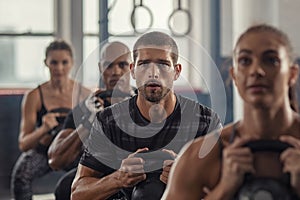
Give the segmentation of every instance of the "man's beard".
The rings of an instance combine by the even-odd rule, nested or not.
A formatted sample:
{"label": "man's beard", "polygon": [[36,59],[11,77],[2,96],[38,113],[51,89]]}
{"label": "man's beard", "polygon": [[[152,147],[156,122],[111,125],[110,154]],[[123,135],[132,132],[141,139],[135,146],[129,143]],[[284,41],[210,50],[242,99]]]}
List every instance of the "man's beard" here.
{"label": "man's beard", "polygon": [[153,103],[157,103],[159,102],[169,93],[170,89],[165,87],[161,87],[161,89],[159,90],[147,90],[145,85],[139,88],[139,92],[144,96],[146,100]]}

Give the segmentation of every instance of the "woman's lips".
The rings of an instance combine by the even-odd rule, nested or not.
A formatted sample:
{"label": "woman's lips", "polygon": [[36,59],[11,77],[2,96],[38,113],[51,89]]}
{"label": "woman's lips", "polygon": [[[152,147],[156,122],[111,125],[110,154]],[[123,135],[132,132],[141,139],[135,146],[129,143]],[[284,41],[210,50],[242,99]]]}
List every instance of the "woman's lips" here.
{"label": "woman's lips", "polygon": [[263,92],[267,90],[269,88],[265,85],[261,85],[259,84],[257,85],[252,85],[247,87],[248,90],[251,90],[249,91],[255,93],[262,92]]}

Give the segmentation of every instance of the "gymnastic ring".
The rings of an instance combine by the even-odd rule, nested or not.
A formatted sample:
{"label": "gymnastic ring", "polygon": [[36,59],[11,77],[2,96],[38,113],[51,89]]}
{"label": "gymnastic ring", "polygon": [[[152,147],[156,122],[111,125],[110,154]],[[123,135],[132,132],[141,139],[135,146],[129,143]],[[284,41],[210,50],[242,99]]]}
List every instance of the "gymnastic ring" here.
{"label": "gymnastic ring", "polygon": [[[176,36],[184,36],[190,32],[192,27],[192,19],[191,15],[189,11],[185,9],[177,8],[179,9],[174,10],[171,14],[168,19],[168,26],[172,34]],[[182,12],[185,14],[186,14],[187,18],[188,18],[187,29],[185,32],[181,33],[176,32],[172,26],[171,23],[172,18],[178,13],[179,13]]]}
{"label": "gymnastic ring", "polygon": [[[134,7],[131,14],[131,24],[133,29],[135,33],[141,34],[146,32],[152,27],[153,23],[153,15],[151,11],[148,7],[141,4],[142,5],[134,5]],[[144,8],[149,14],[150,18],[150,22],[148,26],[148,28],[144,29],[142,30],[144,31],[140,31],[136,29],[135,17],[136,11],[139,8]]]}

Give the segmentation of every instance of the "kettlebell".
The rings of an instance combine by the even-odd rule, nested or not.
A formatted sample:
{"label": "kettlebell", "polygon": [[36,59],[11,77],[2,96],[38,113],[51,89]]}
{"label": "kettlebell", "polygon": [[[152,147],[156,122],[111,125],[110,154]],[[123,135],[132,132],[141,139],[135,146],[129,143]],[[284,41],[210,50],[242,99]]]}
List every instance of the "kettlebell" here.
{"label": "kettlebell", "polygon": [[[280,179],[275,178],[263,177],[255,177],[251,174],[246,174],[244,179],[244,183],[239,190],[236,195],[236,199],[241,200],[291,200],[296,199],[292,191],[290,184],[290,176],[286,172]],[[276,140],[258,140],[254,141],[251,141],[244,145],[245,147],[249,147],[253,153],[258,152],[275,152],[279,153],[283,152],[286,148],[292,147],[290,144]]]}
{"label": "kettlebell", "polygon": [[131,200],[160,200],[164,192],[166,186],[159,178],[161,172],[151,172],[153,173],[148,173],[146,174],[147,176],[146,180],[143,181],[137,184],[134,188],[132,193]]}

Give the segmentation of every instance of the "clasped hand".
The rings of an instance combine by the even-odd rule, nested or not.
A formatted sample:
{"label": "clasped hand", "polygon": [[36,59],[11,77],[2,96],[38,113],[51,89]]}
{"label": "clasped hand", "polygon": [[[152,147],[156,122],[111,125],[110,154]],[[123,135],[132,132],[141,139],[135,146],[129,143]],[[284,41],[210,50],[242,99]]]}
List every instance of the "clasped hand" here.
{"label": "clasped hand", "polygon": [[[253,163],[254,157],[249,148],[242,146],[254,138],[237,138],[234,142],[226,147],[223,151],[222,174],[221,179],[219,183],[222,187],[224,191],[230,191],[234,194],[243,182],[245,173],[255,174],[255,169]],[[285,135],[280,137],[280,141],[288,143],[294,147],[289,148],[282,152],[280,156],[280,160],[283,166],[283,173],[290,173],[290,183],[299,197],[300,195],[300,140],[291,136]]]}
{"label": "clasped hand", "polygon": [[91,114],[95,116],[96,113],[102,110],[103,110],[104,106],[103,107],[104,101],[100,97],[96,97],[98,96],[96,95],[102,91],[99,90],[95,92],[90,94],[87,98],[84,103],[85,103],[86,108],[91,112]]}
{"label": "clasped hand", "polygon": [[[144,161],[141,157],[136,157],[136,154],[150,150],[147,148],[141,148],[143,149],[139,149],[135,152],[129,155],[126,159],[122,160],[122,162],[121,166],[119,170],[119,178],[118,178],[121,182],[122,183],[122,187],[131,187],[142,181],[146,179],[146,174],[144,170],[145,159]],[[163,165],[163,170],[160,176],[160,180],[166,184],[167,184],[168,179],[171,167],[173,164],[174,160],[164,160]],[[171,155],[172,158],[175,158],[177,155],[174,151],[170,150],[163,149],[162,151],[167,153]]]}

